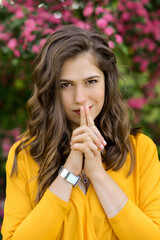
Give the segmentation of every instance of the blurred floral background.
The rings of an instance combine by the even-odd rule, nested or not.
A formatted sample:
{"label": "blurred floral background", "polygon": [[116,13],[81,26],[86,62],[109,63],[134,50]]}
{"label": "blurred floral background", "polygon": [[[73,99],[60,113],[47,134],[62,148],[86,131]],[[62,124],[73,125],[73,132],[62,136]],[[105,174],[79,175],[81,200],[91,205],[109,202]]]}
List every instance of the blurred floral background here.
{"label": "blurred floral background", "polygon": [[134,111],[132,118],[135,126],[141,126],[144,133],[153,139],[157,146],[160,156],[160,53],[160,0],[105,0],[77,1],[71,0],[67,1],[63,0],[56,1],[52,0],[41,1],[35,0],[0,0],[0,217],[2,222],[3,214],[3,207],[5,195],[5,164],[10,147],[18,138],[19,134],[25,130],[25,123],[27,116],[25,105],[27,100],[31,94],[32,82],[31,84],[32,63],[37,53],[45,42],[48,35],[64,25],[73,24],[79,27],[87,29],[95,29],[100,33],[104,35],[117,57],[119,69],[122,72],[124,81],[120,80],[119,86],[125,98],[129,105]]}

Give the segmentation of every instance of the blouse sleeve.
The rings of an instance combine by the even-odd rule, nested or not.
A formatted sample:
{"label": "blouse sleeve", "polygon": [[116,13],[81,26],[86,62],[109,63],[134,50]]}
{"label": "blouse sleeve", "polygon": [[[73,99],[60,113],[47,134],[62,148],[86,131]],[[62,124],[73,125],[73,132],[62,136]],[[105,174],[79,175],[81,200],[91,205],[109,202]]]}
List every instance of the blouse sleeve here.
{"label": "blouse sleeve", "polygon": [[149,240],[153,239],[158,240],[160,239],[160,163],[158,157],[157,149],[155,145],[152,140],[145,136],[141,134],[137,141],[136,148],[136,155],[138,163],[139,173],[139,206],[135,205],[130,199],[123,209],[114,217],[111,219],[109,221],[118,239],[123,240],[143,240],[141,239]]}
{"label": "blouse sleeve", "polygon": [[6,168],[6,176],[7,180],[6,193],[6,197],[4,211],[4,217],[2,226],[2,230],[3,240],[32,240],[39,239],[37,240],[52,239],[56,239],[61,229],[64,220],[71,206],[71,203],[68,203],[59,198],[47,189],[43,196],[37,205],[33,209],[32,207],[30,197],[26,187],[27,179],[25,166],[23,158],[24,158],[24,154],[21,152],[18,156],[18,174],[11,177],[10,176],[14,155],[15,151],[13,146],[10,151],[8,157]]}

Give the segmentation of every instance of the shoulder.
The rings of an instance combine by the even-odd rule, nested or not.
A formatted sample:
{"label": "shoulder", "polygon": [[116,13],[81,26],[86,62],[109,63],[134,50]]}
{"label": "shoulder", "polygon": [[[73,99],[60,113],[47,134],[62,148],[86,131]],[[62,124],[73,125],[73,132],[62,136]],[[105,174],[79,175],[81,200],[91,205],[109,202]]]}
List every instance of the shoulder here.
{"label": "shoulder", "polygon": [[[6,171],[10,174],[12,170],[13,165],[15,161],[16,151],[17,147],[21,144],[23,140],[20,140],[18,141],[12,145],[12,146],[8,154],[8,156],[6,164]],[[21,167],[21,168],[24,167],[26,158],[30,158],[31,156],[29,152],[28,148],[26,149],[21,149],[19,152],[17,156],[17,160],[18,168]]]}
{"label": "shoulder", "polygon": [[136,159],[136,163],[139,167],[141,170],[141,172],[145,172],[147,168],[148,169],[154,169],[155,171],[156,167],[160,172],[160,163],[158,157],[158,153],[157,148],[155,144],[152,139],[145,135],[141,133],[140,133],[135,136],[131,136],[131,137],[134,147]]}
{"label": "shoulder", "polygon": [[136,150],[139,150],[144,151],[148,149],[149,150],[154,150],[156,149],[156,145],[155,144],[151,138],[141,133],[137,133],[139,134],[136,134],[136,136],[130,135],[132,136],[130,136],[136,152]]}

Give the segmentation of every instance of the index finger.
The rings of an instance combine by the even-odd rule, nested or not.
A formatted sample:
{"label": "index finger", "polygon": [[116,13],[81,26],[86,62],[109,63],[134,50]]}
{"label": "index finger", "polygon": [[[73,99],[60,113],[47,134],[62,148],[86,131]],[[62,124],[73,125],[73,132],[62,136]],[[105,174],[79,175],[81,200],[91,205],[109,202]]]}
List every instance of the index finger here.
{"label": "index finger", "polygon": [[80,126],[85,125],[87,125],[85,113],[84,106],[80,106]]}
{"label": "index finger", "polygon": [[92,117],[88,106],[85,106],[85,110],[87,119],[87,123],[89,124],[86,124],[90,127],[93,127],[95,125],[94,122],[93,118]]}

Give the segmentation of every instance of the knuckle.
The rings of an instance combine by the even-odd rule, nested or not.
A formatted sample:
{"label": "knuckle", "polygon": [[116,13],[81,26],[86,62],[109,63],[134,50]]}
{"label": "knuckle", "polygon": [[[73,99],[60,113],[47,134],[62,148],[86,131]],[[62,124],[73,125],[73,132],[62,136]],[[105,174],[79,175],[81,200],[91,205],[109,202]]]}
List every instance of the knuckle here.
{"label": "knuckle", "polygon": [[72,136],[72,137],[76,134],[76,130],[77,130],[76,128],[74,131],[73,129]]}

